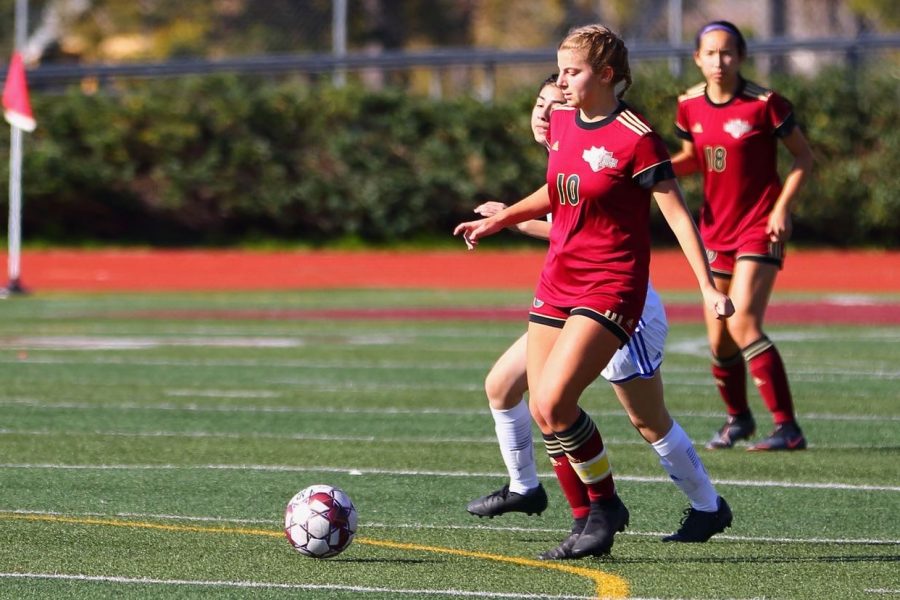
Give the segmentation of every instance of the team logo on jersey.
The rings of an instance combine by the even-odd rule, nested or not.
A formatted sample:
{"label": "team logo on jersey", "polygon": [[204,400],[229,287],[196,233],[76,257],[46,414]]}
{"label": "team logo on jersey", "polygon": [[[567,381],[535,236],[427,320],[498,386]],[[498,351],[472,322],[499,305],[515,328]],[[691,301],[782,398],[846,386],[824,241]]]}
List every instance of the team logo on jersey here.
{"label": "team logo on jersey", "polygon": [[558,140],[554,142],[550,149],[554,151],[557,151],[559,147],[559,144]]}
{"label": "team logo on jersey", "polygon": [[582,157],[590,166],[595,173],[605,167],[614,168],[618,165],[618,159],[613,158],[612,152],[608,151],[602,145],[599,149],[593,146],[588,150],[584,150]]}
{"label": "team logo on jersey", "polygon": [[697,122],[692,126],[691,131],[693,133],[703,133],[703,128],[701,123]]}
{"label": "team logo on jersey", "polygon": [[741,119],[733,119],[726,122],[723,127],[724,131],[730,134],[733,138],[738,139],[745,134],[752,130],[750,123]]}
{"label": "team logo on jersey", "polygon": [[717,252],[713,250],[707,249],[706,252],[707,257],[708,261],[710,264],[714,263],[717,257]]}
{"label": "team logo on jersey", "polygon": [[539,308],[543,307],[545,303],[542,301],[534,297],[533,302],[533,307],[535,308]]}

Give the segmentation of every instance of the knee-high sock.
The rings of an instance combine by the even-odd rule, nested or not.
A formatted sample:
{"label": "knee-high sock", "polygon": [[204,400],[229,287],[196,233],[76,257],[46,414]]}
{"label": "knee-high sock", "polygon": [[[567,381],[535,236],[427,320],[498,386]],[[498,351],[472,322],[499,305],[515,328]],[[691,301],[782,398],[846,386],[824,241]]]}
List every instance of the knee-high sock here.
{"label": "knee-high sock", "polygon": [[542,434],[546,450],[549,457],[561,489],[570,507],[574,519],[586,519],[590,510],[590,501],[585,484],[581,480],[573,468],[555,435],[551,434]]}
{"label": "knee-high sock", "polygon": [[772,414],[774,422],[778,424],[795,421],[795,417],[792,397],[784,365],[780,355],[774,345],[767,337],[763,336],[743,349],[742,353],[748,365],[755,384],[767,407]]}
{"label": "knee-high sock", "polygon": [[555,433],[573,468],[587,488],[588,495],[591,501],[610,499],[615,495],[615,487],[612,472],[600,434],[592,419],[582,410],[575,423],[564,431]]}
{"label": "knee-high sock", "polygon": [[717,501],[718,495],[712,484],[701,460],[694,448],[691,441],[678,423],[673,420],[673,425],[669,431],[663,438],[652,444],[653,448],[659,456],[659,461],[677,487],[687,496],[692,507],[697,510],[708,512],[715,512],[718,508]]}
{"label": "knee-high sock", "polygon": [[721,358],[716,356],[712,357],[711,370],[721,397],[726,406],[729,415],[736,416],[749,411],[746,387],[746,371],[743,355],[739,352],[733,356]]}
{"label": "knee-high sock", "polygon": [[512,409],[502,410],[490,409],[495,423],[495,429],[502,457],[509,474],[510,482],[509,487],[510,491],[521,494],[540,485],[537,474],[532,436],[532,418],[526,402],[523,400]]}

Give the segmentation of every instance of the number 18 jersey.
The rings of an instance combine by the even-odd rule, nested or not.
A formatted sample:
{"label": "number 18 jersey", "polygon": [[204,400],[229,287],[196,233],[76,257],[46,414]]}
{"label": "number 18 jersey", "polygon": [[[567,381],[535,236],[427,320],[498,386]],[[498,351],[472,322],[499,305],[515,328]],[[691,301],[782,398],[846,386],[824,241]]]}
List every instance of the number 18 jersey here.
{"label": "number 18 jersey", "polygon": [[719,251],[733,251],[749,241],[767,238],[765,231],[769,215],[783,187],[777,172],[777,137],[787,136],[795,126],[791,106],[784,98],[749,81],[742,80],[734,97],[726,103],[714,104],[707,95],[705,82],[692,88],[679,97],[676,121],[676,135],[695,144],[695,152],[703,177],[704,202],[701,208],[699,228],[705,245],[708,249]]}

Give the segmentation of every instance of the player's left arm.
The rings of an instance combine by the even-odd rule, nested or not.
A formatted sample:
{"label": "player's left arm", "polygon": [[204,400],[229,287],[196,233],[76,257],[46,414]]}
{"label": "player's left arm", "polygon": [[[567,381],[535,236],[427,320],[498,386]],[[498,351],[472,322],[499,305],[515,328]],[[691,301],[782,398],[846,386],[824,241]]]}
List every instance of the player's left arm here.
{"label": "player's left arm", "polygon": [[813,160],[812,152],[806,139],[798,127],[794,127],[790,133],[781,139],[785,146],[793,156],[793,165],[785,178],[782,190],[768,218],[766,231],[771,242],[785,242],[791,238],[792,230],[791,207],[801,186],[812,170]]}
{"label": "player's left arm", "polygon": [[676,237],[698,281],[705,304],[719,318],[729,317],[735,311],[730,298],[717,290],[714,283],[703,243],[696,225],[675,179],[666,179],[656,184],[652,189],[653,198],[657,203],[663,215]]}

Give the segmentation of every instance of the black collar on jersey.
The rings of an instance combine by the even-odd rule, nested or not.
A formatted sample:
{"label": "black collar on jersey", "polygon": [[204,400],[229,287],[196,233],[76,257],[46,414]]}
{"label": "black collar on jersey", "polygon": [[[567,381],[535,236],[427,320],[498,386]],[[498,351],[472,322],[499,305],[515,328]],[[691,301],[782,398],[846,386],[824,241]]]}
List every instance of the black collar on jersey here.
{"label": "black collar on jersey", "polygon": [[584,121],[581,117],[581,111],[577,109],[575,118],[577,126],[583,129],[592,130],[598,129],[614,121],[620,113],[628,108],[627,104],[623,101],[620,100],[615,110],[609,115],[600,121],[588,122]]}
{"label": "black collar on jersey", "polygon": [[746,85],[746,80],[739,75],[739,84],[736,89],[735,92],[731,98],[725,102],[721,103],[716,103],[712,101],[708,94],[708,83],[704,90],[704,96],[707,103],[714,108],[723,108],[729,105],[742,94]]}

